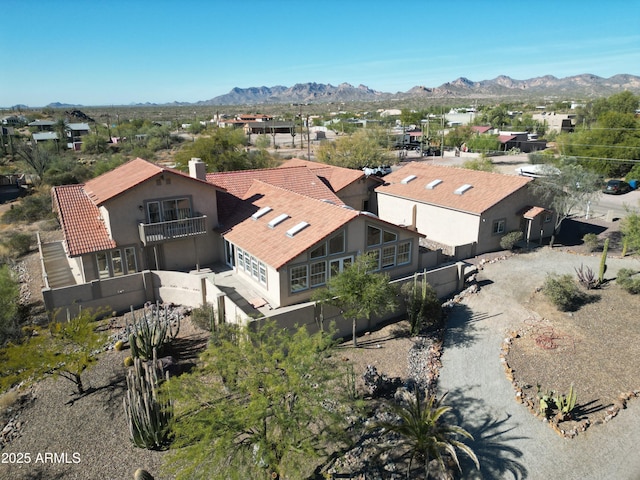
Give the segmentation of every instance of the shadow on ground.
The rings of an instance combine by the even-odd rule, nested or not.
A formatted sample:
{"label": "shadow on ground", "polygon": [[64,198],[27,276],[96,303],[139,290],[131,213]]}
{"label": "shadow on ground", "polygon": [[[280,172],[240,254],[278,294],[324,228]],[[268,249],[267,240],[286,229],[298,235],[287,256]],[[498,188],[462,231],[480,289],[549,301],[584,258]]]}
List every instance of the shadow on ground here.
{"label": "shadow on ground", "polygon": [[[463,440],[474,452],[478,458],[482,478],[501,479],[507,478],[524,479],[530,474],[520,460],[523,455],[522,451],[512,446],[513,441],[526,438],[521,436],[516,436],[511,432],[518,426],[510,415],[504,414],[494,417],[484,413],[478,414],[478,412],[485,412],[489,409],[483,401],[467,395],[460,390],[455,390],[448,392],[443,404],[453,406],[451,413],[455,423],[465,429],[473,436],[473,440]],[[473,463],[463,452],[459,456],[464,478],[475,478],[478,472]]]}

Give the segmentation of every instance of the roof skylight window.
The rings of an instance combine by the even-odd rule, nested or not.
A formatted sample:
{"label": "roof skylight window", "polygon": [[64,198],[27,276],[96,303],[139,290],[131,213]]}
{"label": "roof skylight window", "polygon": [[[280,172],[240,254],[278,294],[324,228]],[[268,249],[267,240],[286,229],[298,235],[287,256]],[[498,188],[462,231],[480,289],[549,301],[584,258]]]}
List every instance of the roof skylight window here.
{"label": "roof skylight window", "polygon": [[289,215],[284,213],[279,215],[273,219],[268,223],[268,228],[273,228],[284,221],[289,218]]}
{"label": "roof skylight window", "polygon": [[418,177],[415,175],[410,175],[402,179],[400,183],[403,184],[407,184],[416,179]]}
{"label": "roof skylight window", "polygon": [[454,191],[454,194],[461,195],[465,193],[467,191],[472,188],[472,185],[468,184],[464,184]]}
{"label": "roof skylight window", "polygon": [[304,229],[308,226],[309,226],[309,223],[302,221],[297,224],[293,227],[289,229],[286,233],[287,236],[292,238],[298,233]]}
{"label": "roof skylight window", "polygon": [[426,189],[430,189],[429,190],[433,189],[443,181],[440,179],[436,179],[426,185]]}
{"label": "roof skylight window", "polygon": [[265,206],[253,214],[251,217],[254,220],[256,220],[263,216],[272,210],[272,208],[268,206]]}

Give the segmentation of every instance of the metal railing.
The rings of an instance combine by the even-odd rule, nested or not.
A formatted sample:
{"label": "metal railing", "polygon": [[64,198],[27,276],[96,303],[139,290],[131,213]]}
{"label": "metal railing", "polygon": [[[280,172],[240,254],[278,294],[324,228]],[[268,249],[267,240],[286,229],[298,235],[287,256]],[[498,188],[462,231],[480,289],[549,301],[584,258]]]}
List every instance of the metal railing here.
{"label": "metal railing", "polygon": [[144,224],[146,223],[138,223],[140,239],[145,246],[149,244],[164,242],[191,236],[206,234],[206,215],[202,215],[193,217],[163,222]]}

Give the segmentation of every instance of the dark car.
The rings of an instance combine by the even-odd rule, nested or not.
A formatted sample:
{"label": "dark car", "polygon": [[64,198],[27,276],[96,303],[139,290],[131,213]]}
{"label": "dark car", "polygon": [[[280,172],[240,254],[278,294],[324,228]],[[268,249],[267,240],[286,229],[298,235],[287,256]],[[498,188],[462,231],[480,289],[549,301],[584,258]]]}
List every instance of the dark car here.
{"label": "dark car", "polygon": [[631,187],[629,183],[621,180],[609,180],[605,185],[603,189],[603,193],[612,194],[623,194],[631,191]]}

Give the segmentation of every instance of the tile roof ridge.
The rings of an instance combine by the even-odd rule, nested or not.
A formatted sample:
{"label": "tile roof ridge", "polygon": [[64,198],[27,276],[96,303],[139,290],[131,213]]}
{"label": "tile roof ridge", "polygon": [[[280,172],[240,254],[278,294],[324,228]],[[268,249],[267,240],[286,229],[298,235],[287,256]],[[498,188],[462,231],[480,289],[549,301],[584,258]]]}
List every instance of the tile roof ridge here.
{"label": "tile roof ridge", "polygon": [[[256,182],[265,185],[270,188],[283,191],[305,199],[310,200],[315,202],[319,202],[325,205],[331,205],[345,210],[344,203],[340,204],[335,204],[332,200],[328,199],[320,199],[300,193],[290,189],[272,184],[259,179],[253,179],[252,185],[245,193],[245,200],[248,193],[253,187]],[[358,211],[354,209],[355,213]]]}

